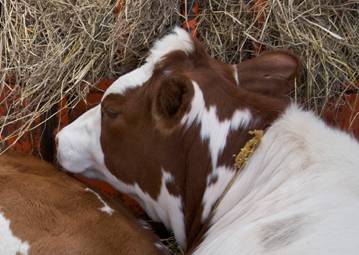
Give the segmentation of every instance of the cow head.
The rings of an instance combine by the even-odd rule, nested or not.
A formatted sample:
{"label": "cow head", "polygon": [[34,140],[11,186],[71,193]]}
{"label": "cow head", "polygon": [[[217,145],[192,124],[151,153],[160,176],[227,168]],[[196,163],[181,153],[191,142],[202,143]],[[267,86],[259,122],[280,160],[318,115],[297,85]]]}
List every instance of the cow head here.
{"label": "cow head", "polygon": [[233,155],[237,153],[249,138],[248,131],[252,129],[263,129],[269,126],[284,110],[288,104],[287,94],[291,90],[298,63],[296,58],[285,52],[271,52],[237,65],[227,65],[210,57],[196,40],[192,39],[184,30],[178,28],[157,42],[152,49],[144,65],[121,77],[106,91],[101,104],[85,113],[58,134],[58,160],[63,167],[69,171],[104,179],[121,191],[130,194],[139,201],[151,218],[162,221],[168,228],[173,230],[177,240],[182,247],[192,244],[202,225],[208,218],[214,204],[233,175]]}

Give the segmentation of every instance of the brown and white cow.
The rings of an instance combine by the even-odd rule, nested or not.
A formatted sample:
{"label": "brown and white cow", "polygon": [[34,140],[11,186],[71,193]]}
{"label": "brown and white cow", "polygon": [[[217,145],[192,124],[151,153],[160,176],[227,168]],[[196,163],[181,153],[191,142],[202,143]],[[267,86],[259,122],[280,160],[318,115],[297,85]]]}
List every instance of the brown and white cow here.
{"label": "brown and white cow", "polygon": [[106,201],[97,193],[46,163],[32,157],[12,154],[0,156],[0,255],[31,254],[78,254],[98,255],[107,254],[139,255],[146,254],[167,254],[167,250],[148,228],[150,227],[137,221],[119,205],[110,201]]}
{"label": "brown and white cow", "polygon": [[[328,127],[312,113],[304,111],[290,101],[287,96],[293,85],[299,62],[293,55],[285,52],[272,52],[234,66],[225,64],[210,57],[196,40],[192,39],[183,29],[175,28],[173,32],[155,43],[144,65],[121,77],[107,90],[100,105],[88,111],[58,134],[58,161],[69,171],[103,179],[121,191],[129,194],[136,198],[152,219],[161,221],[174,232],[177,241],[183,248],[198,254],[359,254],[359,249],[359,155],[359,145],[351,136]],[[214,206],[234,176],[234,157],[250,138],[249,130],[262,129],[265,133],[259,145],[218,205]]]}

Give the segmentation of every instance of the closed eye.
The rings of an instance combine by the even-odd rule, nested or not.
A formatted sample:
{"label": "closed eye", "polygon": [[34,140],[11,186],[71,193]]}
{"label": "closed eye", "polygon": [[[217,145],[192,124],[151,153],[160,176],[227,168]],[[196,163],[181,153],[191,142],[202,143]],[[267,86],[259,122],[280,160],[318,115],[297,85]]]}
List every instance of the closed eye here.
{"label": "closed eye", "polygon": [[114,109],[110,107],[102,107],[101,110],[102,116],[106,116],[113,119],[114,118],[118,117],[120,115],[120,111],[116,109]]}

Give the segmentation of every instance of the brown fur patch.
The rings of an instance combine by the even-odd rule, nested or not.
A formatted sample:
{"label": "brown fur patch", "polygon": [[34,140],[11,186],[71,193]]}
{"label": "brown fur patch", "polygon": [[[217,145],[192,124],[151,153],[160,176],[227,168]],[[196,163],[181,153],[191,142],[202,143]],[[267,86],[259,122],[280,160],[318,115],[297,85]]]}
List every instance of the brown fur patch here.
{"label": "brown fur patch", "polygon": [[60,254],[121,254],[126,255],[133,254],[162,254],[165,250],[161,251],[153,245],[159,240],[148,230],[144,230],[128,212],[121,206],[113,201],[106,201],[115,212],[110,216],[98,210],[103,205],[95,195],[84,190],[86,187],[48,164],[32,157],[12,154],[0,156],[0,189],[1,211],[10,222],[10,227],[15,236],[30,244],[30,254],[38,255],[55,253]]}

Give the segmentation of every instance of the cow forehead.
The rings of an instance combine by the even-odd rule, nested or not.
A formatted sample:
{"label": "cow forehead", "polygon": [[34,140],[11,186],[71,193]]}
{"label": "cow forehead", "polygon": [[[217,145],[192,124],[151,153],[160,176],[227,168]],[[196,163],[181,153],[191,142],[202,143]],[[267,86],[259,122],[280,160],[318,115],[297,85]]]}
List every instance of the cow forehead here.
{"label": "cow forehead", "polygon": [[143,85],[152,75],[156,64],[162,60],[165,55],[170,53],[174,51],[182,51],[188,54],[192,53],[194,50],[194,44],[192,39],[190,35],[184,30],[176,26],[171,33],[156,42],[150,51],[150,53],[146,60],[145,64],[138,68],[118,78],[106,91],[103,97],[103,99],[108,95],[112,93],[123,94],[127,89],[137,87]]}

